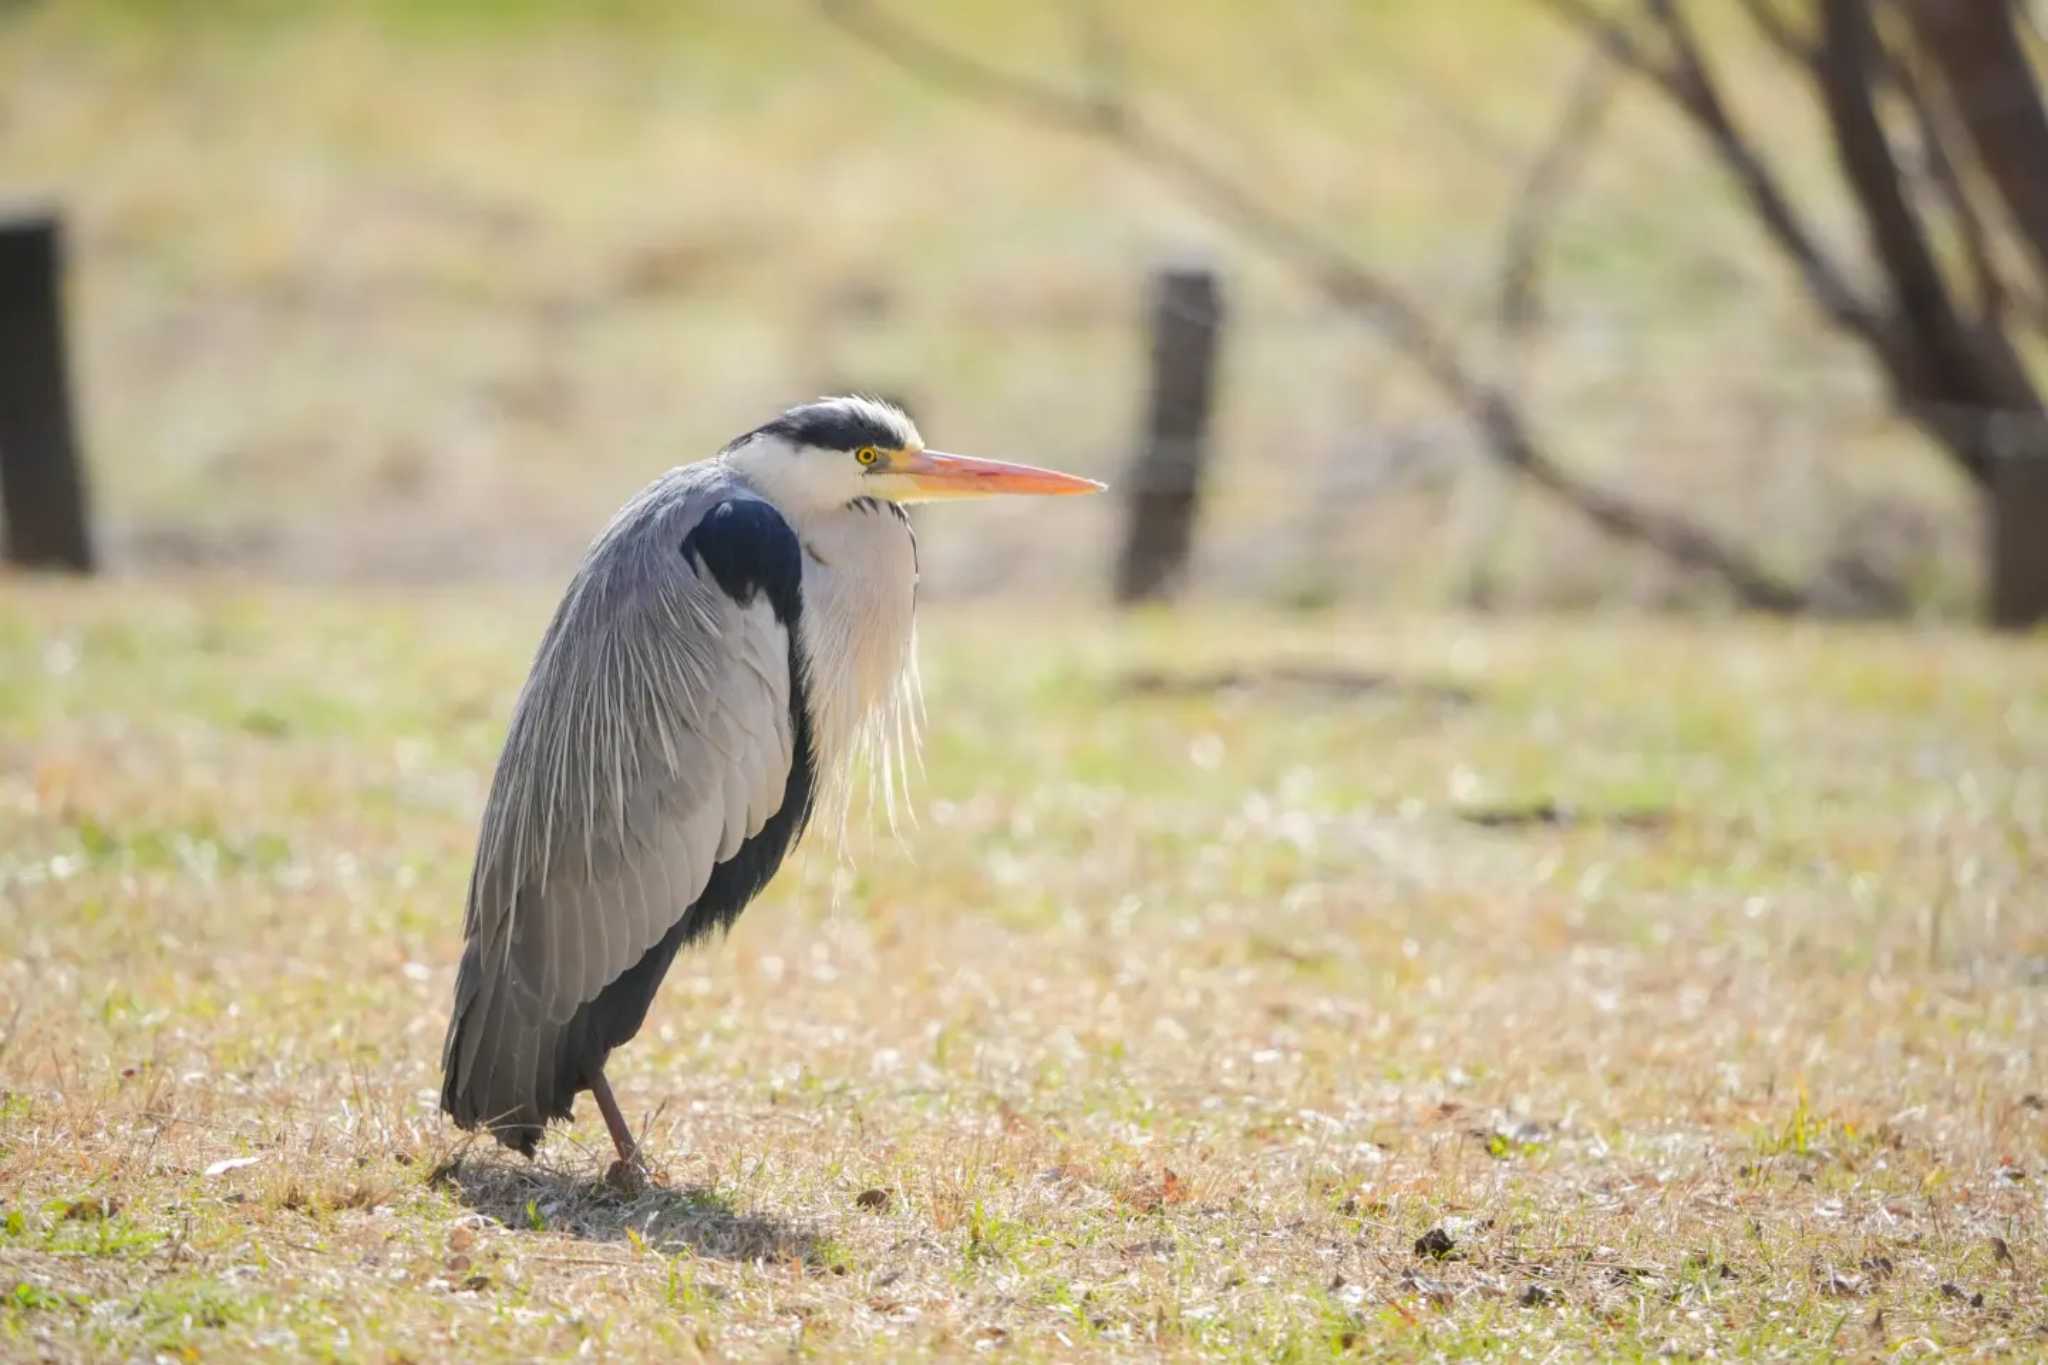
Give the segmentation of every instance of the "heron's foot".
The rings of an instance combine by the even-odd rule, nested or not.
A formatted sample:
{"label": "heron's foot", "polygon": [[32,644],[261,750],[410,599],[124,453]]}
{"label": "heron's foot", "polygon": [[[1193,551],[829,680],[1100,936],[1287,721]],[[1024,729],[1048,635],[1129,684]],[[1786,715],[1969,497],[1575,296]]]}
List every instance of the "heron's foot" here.
{"label": "heron's foot", "polygon": [[623,1158],[614,1161],[606,1171],[603,1182],[608,1188],[629,1199],[638,1198],[655,1180],[636,1152],[630,1160]]}
{"label": "heron's foot", "polygon": [[614,1160],[607,1169],[602,1182],[607,1188],[628,1199],[636,1198],[652,1189],[668,1189],[672,1187],[671,1174],[667,1168],[650,1160],[642,1149],[636,1147],[630,1156]]}

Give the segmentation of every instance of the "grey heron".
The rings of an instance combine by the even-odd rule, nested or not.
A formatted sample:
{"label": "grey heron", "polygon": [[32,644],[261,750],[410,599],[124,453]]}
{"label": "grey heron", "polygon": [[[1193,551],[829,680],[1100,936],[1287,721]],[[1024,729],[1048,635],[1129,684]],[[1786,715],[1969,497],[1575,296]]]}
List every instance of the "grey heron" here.
{"label": "grey heron", "polygon": [[441,1106],[457,1123],[531,1156],[548,1121],[570,1119],[575,1096],[591,1090],[626,1168],[636,1161],[635,1144],[603,1073],[610,1052],[635,1036],[676,953],[715,928],[727,928],[770,879],[803,832],[817,797],[911,664],[917,555],[905,503],[996,494],[1065,494],[1097,491],[1103,485],[1064,473],[931,451],[902,410],[877,400],[845,396],[799,406],[731,442],[712,458],[666,472],[629,501],[589,547],[546,631],[518,699],[485,806],[468,894],[462,952],[444,1051]]}

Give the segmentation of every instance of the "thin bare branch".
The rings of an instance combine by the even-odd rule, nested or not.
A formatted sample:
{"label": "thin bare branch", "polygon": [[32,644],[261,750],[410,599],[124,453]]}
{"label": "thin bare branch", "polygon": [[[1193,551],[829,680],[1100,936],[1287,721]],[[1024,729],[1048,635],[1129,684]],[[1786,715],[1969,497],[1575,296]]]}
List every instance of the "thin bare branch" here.
{"label": "thin bare branch", "polygon": [[[1545,312],[1541,286],[1547,243],[1564,200],[1589,160],[1589,146],[1608,112],[1622,69],[1605,47],[1590,43],[1581,65],[1572,76],[1561,109],[1536,157],[1526,166],[1503,233],[1494,298],[1494,317],[1502,343],[1496,363],[1496,383],[1512,398],[1523,392],[1530,345]],[[1491,601],[1496,535],[1475,537],[1472,554],[1464,567],[1462,596],[1476,607]],[[1508,503],[1498,498],[1489,500],[1494,533],[1503,525]]]}
{"label": "thin bare branch", "polygon": [[1797,65],[1810,68],[1818,53],[1820,44],[1813,36],[1800,34],[1791,19],[1771,0],[1740,0],[1753,25],[1782,56]]}
{"label": "thin bare branch", "polygon": [[1661,60],[1650,55],[1638,38],[1610,13],[1584,0],[1539,0],[1544,5],[1585,32],[1628,67],[1654,82],[1695,125],[1737,182],[1766,231],[1794,264],[1810,295],[1829,317],[1874,345],[1887,345],[1881,314],[1857,294],[1846,273],[1825,250],[1754,141],[1737,124],[1688,21],[1672,0],[1644,0],[1645,9],[1669,42],[1670,55]]}
{"label": "thin bare branch", "polygon": [[1682,84],[1682,73],[1676,64],[1651,52],[1631,22],[1625,21],[1611,10],[1589,0],[1537,0],[1538,4],[1550,11],[1569,26],[1575,28],[1609,55],[1615,62],[1657,85],[1683,105],[1686,93]]}
{"label": "thin bare branch", "polygon": [[1617,67],[1607,50],[1595,47],[1572,82],[1567,100],[1552,132],[1526,174],[1504,236],[1499,273],[1499,319],[1509,333],[1520,333],[1532,325],[1540,310],[1537,285],[1544,245],[1556,214],[1577,172],[1585,165],[1585,150],[1610,108],[1616,85]]}
{"label": "thin bare branch", "polygon": [[1693,122],[1735,177],[1769,235],[1795,265],[1810,294],[1835,323],[1863,341],[1889,377],[1901,408],[1976,480],[1988,477],[1993,429],[2017,414],[2039,412],[2039,399],[2024,366],[1994,314],[1976,323],[1962,318],[1904,185],[1870,91],[1884,53],[1865,0],[1820,0],[1822,27],[1808,67],[1827,113],[1838,156],[1890,285],[1890,299],[1865,301],[1849,283],[1850,274],[1825,251],[1760,150],[1738,125],[1680,0],[1640,0],[1642,12],[1661,34],[1663,52],[1656,58],[1611,12],[1585,0],[1542,0],[1655,85]]}
{"label": "thin bare branch", "polygon": [[1910,60],[1887,52],[1884,70],[1888,82],[1906,103],[1911,113],[1929,183],[1952,219],[1970,271],[1971,283],[1985,325],[2001,328],[2009,315],[2011,292],[1998,263],[1990,232],[1967,189],[1961,169],[1948,149],[1952,130],[1945,126],[1937,94],[1928,90]]}
{"label": "thin bare branch", "polygon": [[[1960,314],[1917,213],[1906,192],[1872,97],[1871,82],[1879,41],[1863,0],[1825,0],[1824,56],[1818,71],[1842,167],[1863,212],[1873,248],[1887,269],[1900,319],[1915,342],[1910,358],[1892,361],[1891,370],[1901,401],[1916,418],[1943,436],[1942,446],[1974,479],[1989,480],[1992,458],[1989,433],[1973,429],[1996,421],[1999,412],[2040,412],[2040,399],[2008,339],[1995,329],[1968,325]],[[1977,409],[1969,431],[1955,432],[1952,413],[1958,408]]]}
{"label": "thin bare branch", "polygon": [[1857,296],[1844,271],[1827,253],[1756,144],[1741,130],[1707,62],[1703,46],[1675,0],[1647,0],[1647,5],[1670,38],[1686,106],[1744,190],[1756,214],[1796,265],[1817,303],[1841,325],[1879,343],[1882,337],[1882,315]]}
{"label": "thin bare branch", "polygon": [[1958,333],[1961,324],[1917,213],[1905,192],[1901,175],[1872,98],[1872,82],[1882,54],[1862,0],[1826,0],[1827,36],[1820,71],[1823,94],[1837,138],[1838,155],[1845,174],[1863,204],[1873,244],[1892,277],[1900,308],[1921,331],[1939,335]]}
{"label": "thin bare branch", "polygon": [[980,103],[997,107],[1052,127],[1104,140],[1238,229],[1248,241],[1303,272],[1339,307],[1372,318],[1386,337],[1474,424],[1491,455],[1562,499],[1609,535],[1653,548],[1680,564],[1715,574],[1751,608],[1781,613],[1803,612],[1813,604],[1809,596],[1704,529],[1679,516],[1635,504],[1559,465],[1541,445],[1510,395],[1472,370],[1446,333],[1404,292],[1223,171],[1196,150],[1154,126],[1121,101],[1087,98],[1001,70],[935,40],[860,0],[820,0],[822,10],[841,28],[902,68]]}
{"label": "thin bare branch", "polygon": [[934,83],[983,102],[1007,106],[1014,113],[1075,132],[1098,133],[1112,130],[1124,120],[1124,110],[1119,97],[1109,93],[1086,97],[1004,71],[933,40],[859,0],[819,0],[826,17],[863,42]]}
{"label": "thin bare branch", "polygon": [[1955,4],[1950,0],[1906,0],[1902,5],[1925,51],[1942,70],[1960,118],[1975,144],[1980,164],[2002,198],[2020,239],[2043,280],[2048,280],[2048,180],[2041,172],[2048,153],[2048,110],[2032,64],[2017,32],[2015,6],[2004,3]]}

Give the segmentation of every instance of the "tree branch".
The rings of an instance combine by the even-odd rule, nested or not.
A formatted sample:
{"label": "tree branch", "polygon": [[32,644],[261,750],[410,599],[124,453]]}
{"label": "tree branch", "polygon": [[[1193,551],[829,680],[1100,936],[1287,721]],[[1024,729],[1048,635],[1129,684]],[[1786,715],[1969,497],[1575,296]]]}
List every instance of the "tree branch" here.
{"label": "tree branch", "polygon": [[1526,174],[1505,234],[1501,255],[1498,313],[1501,324],[1510,334],[1526,331],[1535,321],[1541,305],[1537,293],[1538,273],[1548,230],[1577,170],[1584,164],[1583,149],[1596,133],[1609,108],[1615,88],[1616,67],[1606,50],[1595,48],[1572,84],[1570,93],[1554,129]]}
{"label": "tree branch", "polygon": [[1978,151],[1979,160],[1999,192],[2042,278],[2048,280],[2048,139],[2048,109],[2015,26],[2014,6],[1997,0],[1957,3],[1953,0],[1906,0],[1904,7],[1921,44],[1943,72],[1955,106]]}
{"label": "tree branch", "polygon": [[[1897,402],[1975,480],[1987,479],[1995,432],[2040,411],[2038,394],[1994,311],[1979,325],[1963,319],[1906,189],[1870,92],[1885,56],[1865,0],[1820,0],[1821,33],[1811,46],[1780,28],[1767,0],[1754,0],[1746,6],[1782,52],[1808,54],[1807,69],[1825,106],[1837,154],[1891,288],[1889,304],[1863,301],[1848,283],[1849,275],[1826,254],[1761,153],[1736,123],[1679,0],[1640,0],[1644,11],[1663,36],[1669,55],[1654,59],[1612,13],[1586,0],[1541,0],[1547,7],[1579,26],[1658,88],[1692,121],[1742,186],[1754,213],[1797,268],[1810,293],[1831,319],[1864,342],[1890,379]],[[1959,213],[1966,234],[1974,221],[1965,202]],[[1911,0],[1948,14],[1944,0]],[[1960,195],[1957,182],[1943,192]]]}
{"label": "tree branch", "polygon": [[1369,315],[1397,348],[1473,423],[1491,455],[1556,495],[1608,534],[1654,548],[1679,563],[1717,575],[1751,608],[1780,613],[1801,612],[1813,605],[1807,593],[1777,577],[1709,532],[1678,516],[1634,504],[1564,468],[1543,449],[1510,396],[1469,368],[1448,336],[1402,291],[1235,180],[1190,147],[1146,122],[1126,104],[1108,97],[1090,100],[1041,82],[1009,74],[941,43],[858,0],[819,0],[823,11],[838,26],[899,67],[982,104],[1001,108],[1048,126],[1101,139],[1237,227],[1250,242],[1303,272],[1340,308]]}
{"label": "tree branch", "polygon": [[2001,411],[2039,413],[2041,404],[2021,361],[2001,331],[1968,325],[1960,314],[1902,180],[1871,95],[1872,76],[1880,56],[1879,41],[1864,0],[1825,0],[1823,51],[1817,71],[1843,171],[1863,211],[1873,247],[1891,279],[1897,312],[1915,344],[1889,367],[1906,409],[1942,438],[1943,448],[1976,480],[1987,483],[1991,475],[1990,430]]}
{"label": "tree branch", "polygon": [[1960,322],[1918,217],[1904,191],[1902,177],[1873,102],[1871,84],[1882,55],[1863,0],[1825,0],[1825,34],[1818,74],[1844,175],[1864,207],[1868,230],[1877,254],[1887,264],[1899,307],[1916,329],[1938,335],[1958,334]]}
{"label": "tree branch", "polygon": [[1818,50],[1818,43],[1812,36],[1799,34],[1793,24],[1771,0],[1741,0],[1752,24],[1783,57],[1802,68],[1810,68]]}
{"label": "tree branch", "polygon": [[1962,173],[1948,149],[1949,130],[1944,128],[1936,96],[1930,94],[1910,61],[1894,57],[1885,64],[1886,75],[1909,107],[1930,183],[1954,222],[1969,270],[1981,315],[1986,326],[2002,329],[2009,312],[2010,290],[2000,269],[1990,233],[1967,190]]}
{"label": "tree branch", "polygon": [[1626,65],[1657,84],[1696,127],[1737,182],[1758,220],[1795,266],[1812,299],[1833,321],[1875,345],[1887,345],[1881,315],[1857,295],[1847,276],[1821,246],[1818,236],[1806,223],[1769,163],[1737,124],[1689,24],[1672,0],[1644,0],[1646,10],[1668,40],[1672,54],[1665,62],[1654,59],[1617,19],[1583,0],[1539,0],[1543,4],[1597,40]]}
{"label": "tree branch", "polygon": [[1658,59],[1646,50],[1632,29],[1611,13],[1586,0],[1537,0],[1541,5],[1584,36],[1616,63],[1662,88],[1675,99],[1680,97],[1677,69],[1671,64]]}

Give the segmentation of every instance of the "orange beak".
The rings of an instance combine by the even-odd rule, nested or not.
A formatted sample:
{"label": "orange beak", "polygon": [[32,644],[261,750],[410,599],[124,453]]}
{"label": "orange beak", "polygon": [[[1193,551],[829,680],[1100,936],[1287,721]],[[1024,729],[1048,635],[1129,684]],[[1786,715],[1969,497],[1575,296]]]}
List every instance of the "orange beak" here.
{"label": "orange beak", "polygon": [[887,472],[909,490],[902,502],[981,497],[1006,494],[1052,496],[1101,492],[1106,485],[1091,479],[1027,465],[971,457],[929,450],[905,452],[892,461]]}

